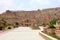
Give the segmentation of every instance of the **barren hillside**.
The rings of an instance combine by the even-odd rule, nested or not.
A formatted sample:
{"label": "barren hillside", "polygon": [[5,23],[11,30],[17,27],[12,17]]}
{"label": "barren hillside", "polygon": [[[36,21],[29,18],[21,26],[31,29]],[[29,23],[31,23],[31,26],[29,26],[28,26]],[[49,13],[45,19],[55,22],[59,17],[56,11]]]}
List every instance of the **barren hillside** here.
{"label": "barren hillside", "polygon": [[20,23],[22,19],[23,20],[28,18],[31,19],[35,19],[37,22],[47,24],[53,19],[56,18],[60,19],[60,8],[51,8],[42,10],[28,11],[16,11],[6,10],[8,11],[1,13],[3,14],[0,14],[1,17],[8,21],[12,22],[16,22],[16,21]]}

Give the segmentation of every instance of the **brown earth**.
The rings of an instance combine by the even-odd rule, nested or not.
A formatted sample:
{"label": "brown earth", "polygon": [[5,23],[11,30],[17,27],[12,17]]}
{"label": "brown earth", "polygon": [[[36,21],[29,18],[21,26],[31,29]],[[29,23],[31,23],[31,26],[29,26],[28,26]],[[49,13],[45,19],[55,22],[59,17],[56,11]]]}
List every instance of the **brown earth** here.
{"label": "brown earth", "polygon": [[56,8],[52,8],[40,10],[27,11],[16,11],[6,10],[8,11],[1,13],[3,14],[0,14],[1,17],[11,23],[16,22],[16,21],[20,23],[22,22],[20,21],[27,19],[31,19],[32,21],[32,19],[36,20],[36,22],[44,24],[48,24],[49,22],[55,18],[56,18],[60,19],[60,8],[58,7]]}

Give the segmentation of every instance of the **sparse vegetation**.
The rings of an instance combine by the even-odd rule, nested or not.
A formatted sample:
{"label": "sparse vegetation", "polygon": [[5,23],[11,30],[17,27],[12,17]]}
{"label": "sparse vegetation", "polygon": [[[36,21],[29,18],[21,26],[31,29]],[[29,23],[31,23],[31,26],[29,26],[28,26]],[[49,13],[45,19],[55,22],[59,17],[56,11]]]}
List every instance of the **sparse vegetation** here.
{"label": "sparse vegetation", "polygon": [[50,24],[54,24],[52,25],[56,24],[56,23],[58,19],[54,18],[56,19],[51,20]]}
{"label": "sparse vegetation", "polygon": [[12,29],[14,27],[12,26],[8,26],[7,29]]}
{"label": "sparse vegetation", "polygon": [[[15,19],[16,21],[19,21],[19,24],[23,20],[28,18],[35,19],[37,22],[38,25],[40,25],[40,23],[49,23],[51,21],[52,23],[55,24],[57,20],[57,19],[60,19],[60,14],[59,14],[60,13],[59,10],[60,8],[52,8],[52,9],[46,9],[46,10],[44,9],[44,10],[40,10],[39,11],[37,10],[37,11],[20,11],[20,12],[19,11],[10,11],[10,10],[7,10],[6,12],[4,12],[5,14],[1,14],[1,17],[8,19],[8,18],[12,18],[10,20],[13,20],[14,21],[13,19]],[[53,22],[51,20],[53,19]],[[57,9],[57,10],[54,9]],[[21,17],[21,20],[20,20]],[[53,10],[53,11],[52,11]],[[58,10],[58,11],[57,10]],[[5,15],[6,14],[6,15]],[[15,18],[14,17],[15,17]],[[8,20],[9,21],[9,20]]]}
{"label": "sparse vegetation", "polygon": [[15,22],[14,27],[18,27],[19,25],[19,23],[17,22]]}
{"label": "sparse vegetation", "polygon": [[[0,21],[2,25],[0,25],[0,30],[6,30],[14,28],[13,24],[8,24],[7,21],[2,18],[0,18]],[[15,26],[15,27],[19,27],[17,26],[19,25],[16,21]]]}
{"label": "sparse vegetation", "polygon": [[3,30],[3,26],[0,26],[0,30]]}
{"label": "sparse vegetation", "polygon": [[54,33],[54,35],[46,32],[42,32],[44,33],[57,39],[60,40],[59,36],[58,38]]}
{"label": "sparse vegetation", "polygon": [[49,28],[55,28],[53,24],[49,24],[48,27]]}

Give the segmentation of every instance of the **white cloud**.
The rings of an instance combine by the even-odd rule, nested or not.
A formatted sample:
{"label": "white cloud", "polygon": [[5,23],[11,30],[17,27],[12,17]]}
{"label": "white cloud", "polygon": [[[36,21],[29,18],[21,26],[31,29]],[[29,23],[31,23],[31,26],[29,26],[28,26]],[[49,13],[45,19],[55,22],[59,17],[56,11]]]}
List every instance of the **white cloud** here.
{"label": "white cloud", "polygon": [[24,5],[25,4],[21,3],[17,6],[16,5],[16,10],[23,10],[24,9]]}
{"label": "white cloud", "polygon": [[42,9],[51,7],[60,6],[60,0],[27,0],[29,1],[26,0],[26,2],[23,0],[0,0],[0,11],[4,11],[9,9],[10,10],[31,10],[38,9]]}
{"label": "white cloud", "polygon": [[0,0],[0,11],[4,11],[8,9],[10,9],[13,4],[13,0]]}
{"label": "white cloud", "polygon": [[43,6],[50,5],[50,1],[48,0],[31,0],[30,2],[31,6],[38,7]]}
{"label": "white cloud", "polygon": [[13,3],[13,1],[11,0],[1,0],[0,2],[0,6],[4,8],[11,6]]}
{"label": "white cloud", "polygon": [[0,11],[2,12],[6,10],[20,10],[24,9],[24,4],[22,3],[18,4],[14,3],[17,1],[11,0],[0,0]]}

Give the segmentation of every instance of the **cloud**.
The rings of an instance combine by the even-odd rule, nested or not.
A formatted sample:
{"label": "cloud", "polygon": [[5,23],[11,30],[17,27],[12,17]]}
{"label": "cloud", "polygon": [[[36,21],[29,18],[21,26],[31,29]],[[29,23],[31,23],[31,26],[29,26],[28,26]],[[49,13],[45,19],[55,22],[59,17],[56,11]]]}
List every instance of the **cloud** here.
{"label": "cloud", "polygon": [[5,10],[10,9],[13,4],[13,0],[0,0],[0,11],[4,11]]}
{"label": "cloud", "polygon": [[25,4],[21,3],[20,4],[16,6],[16,10],[23,10],[24,9],[24,5]]}
{"label": "cloud", "polygon": [[[0,3],[0,11],[2,12],[8,10],[15,10],[24,9],[23,5],[24,7],[24,4],[22,3],[16,4],[16,0],[1,0]],[[18,1],[17,0],[17,2],[18,2]]]}
{"label": "cloud", "polygon": [[31,0],[30,4],[35,6],[39,6],[48,5],[50,4],[50,1],[46,0],[45,1],[43,0]]}
{"label": "cloud", "polygon": [[0,12],[10,9],[8,10],[30,10],[41,9],[53,7],[60,6],[60,0],[16,0],[18,1],[14,0],[0,0]]}
{"label": "cloud", "polygon": [[49,0],[31,0],[30,3],[30,5],[36,8],[46,6],[51,4]]}
{"label": "cloud", "polygon": [[0,7],[6,8],[11,6],[13,3],[13,1],[11,0],[1,0],[0,3]]}

